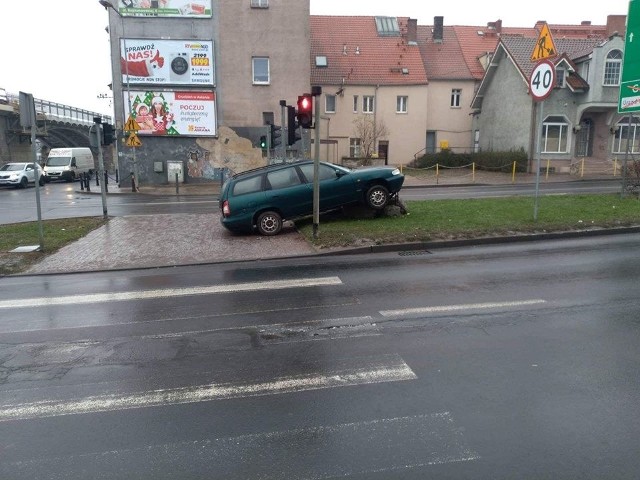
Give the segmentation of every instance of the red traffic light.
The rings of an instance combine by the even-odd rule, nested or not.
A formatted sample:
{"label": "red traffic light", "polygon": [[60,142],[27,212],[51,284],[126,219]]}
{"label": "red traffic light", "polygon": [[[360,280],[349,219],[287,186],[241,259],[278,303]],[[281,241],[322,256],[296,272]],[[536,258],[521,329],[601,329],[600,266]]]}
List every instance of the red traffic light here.
{"label": "red traffic light", "polygon": [[313,120],[313,99],[312,95],[308,94],[303,95],[298,97],[297,106],[297,116],[299,125],[303,128],[312,128]]}

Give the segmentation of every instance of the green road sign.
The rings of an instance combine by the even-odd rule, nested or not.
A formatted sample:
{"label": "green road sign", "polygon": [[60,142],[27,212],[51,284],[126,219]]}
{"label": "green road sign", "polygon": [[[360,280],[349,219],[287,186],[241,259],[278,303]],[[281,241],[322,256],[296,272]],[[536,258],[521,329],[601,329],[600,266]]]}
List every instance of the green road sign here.
{"label": "green road sign", "polygon": [[628,13],[624,55],[622,69],[622,75],[619,94],[619,98],[618,113],[632,112],[640,110],[640,0],[630,0]]}

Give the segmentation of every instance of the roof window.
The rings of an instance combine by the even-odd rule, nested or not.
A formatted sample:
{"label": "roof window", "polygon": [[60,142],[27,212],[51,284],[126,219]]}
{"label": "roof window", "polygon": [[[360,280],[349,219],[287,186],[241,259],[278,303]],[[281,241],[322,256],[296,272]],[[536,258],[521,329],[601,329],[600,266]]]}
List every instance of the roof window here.
{"label": "roof window", "polygon": [[395,17],[375,17],[377,32],[379,36],[399,36],[400,34],[397,18]]}

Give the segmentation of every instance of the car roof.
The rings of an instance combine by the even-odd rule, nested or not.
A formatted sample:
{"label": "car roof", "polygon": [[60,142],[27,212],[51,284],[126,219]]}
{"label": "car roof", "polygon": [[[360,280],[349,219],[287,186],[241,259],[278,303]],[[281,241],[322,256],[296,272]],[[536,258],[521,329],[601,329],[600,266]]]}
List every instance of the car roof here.
{"label": "car roof", "polygon": [[280,168],[311,163],[314,161],[310,160],[297,160],[299,161],[290,162],[276,163],[263,166],[241,172],[235,174],[230,178],[235,179],[240,178],[254,174],[258,174],[267,171],[274,170]]}

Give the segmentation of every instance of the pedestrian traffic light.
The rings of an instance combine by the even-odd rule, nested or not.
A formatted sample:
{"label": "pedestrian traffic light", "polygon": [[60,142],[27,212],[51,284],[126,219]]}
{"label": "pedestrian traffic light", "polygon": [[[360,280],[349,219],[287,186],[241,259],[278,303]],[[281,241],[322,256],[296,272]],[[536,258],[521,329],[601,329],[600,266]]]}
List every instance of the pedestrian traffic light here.
{"label": "pedestrian traffic light", "polygon": [[298,97],[297,106],[297,117],[299,126],[306,129],[313,128],[313,98],[311,94],[305,94]]}
{"label": "pedestrian traffic light", "polygon": [[296,108],[292,106],[287,106],[287,131],[288,135],[287,140],[287,145],[292,145],[302,138],[298,130],[298,125],[296,119]]}
{"label": "pedestrian traffic light", "polygon": [[102,133],[103,131],[102,140],[102,144],[104,145],[108,145],[112,144],[115,140],[115,130],[113,124],[103,123],[102,126]]}
{"label": "pedestrian traffic light", "polygon": [[281,144],[281,128],[282,127],[271,124],[270,127],[270,146],[272,149]]}
{"label": "pedestrian traffic light", "polygon": [[267,139],[266,135],[264,135],[260,137],[260,146],[262,150],[266,150],[267,148]]}

